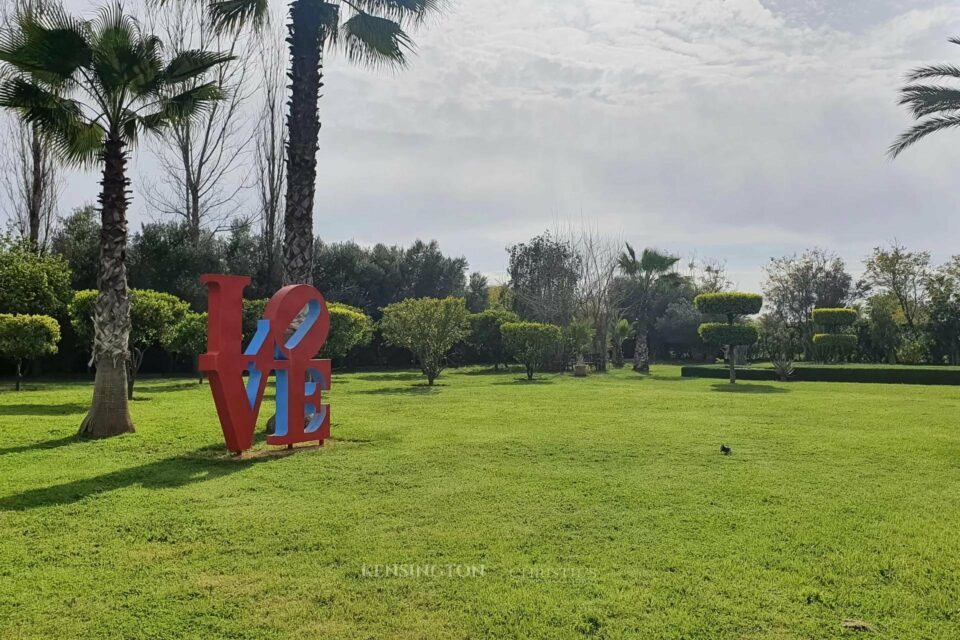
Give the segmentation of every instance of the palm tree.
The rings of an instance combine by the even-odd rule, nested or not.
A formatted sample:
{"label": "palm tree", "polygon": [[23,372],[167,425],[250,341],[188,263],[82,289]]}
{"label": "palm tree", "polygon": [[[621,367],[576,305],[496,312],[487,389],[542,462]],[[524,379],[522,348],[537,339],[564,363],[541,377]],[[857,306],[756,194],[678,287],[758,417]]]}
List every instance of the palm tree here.
{"label": "palm tree", "polygon": [[[949,64],[939,64],[917,68],[907,76],[908,84],[901,89],[899,104],[909,106],[913,117],[919,122],[899,136],[890,147],[888,152],[891,157],[896,157],[907,148],[928,135],[943,130],[960,127],[960,89],[938,84],[917,84],[918,82],[928,80],[960,80],[960,67]],[[960,38],[950,38],[951,43],[960,45]]]}
{"label": "palm tree", "polygon": [[91,22],[71,17],[60,9],[48,9],[42,16],[20,15],[14,28],[0,37],[0,57],[6,72],[0,86],[0,106],[15,110],[25,123],[35,126],[66,161],[79,166],[102,165],[100,204],[102,223],[98,287],[99,291],[94,312],[95,339],[93,351],[96,373],[92,405],[80,428],[81,436],[106,437],[134,430],[127,404],[126,365],[129,355],[130,314],[125,261],[127,238],[128,179],[125,171],[130,152],[141,132],[155,133],[170,123],[193,116],[209,102],[222,96],[216,83],[197,83],[206,71],[230,58],[221,54],[197,51],[182,52],[167,61],[159,38],[142,33],[138,24],[118,4],[103,8]]}
{"label": "palm tree", "polygon": [[[331,47],[340,49],[351,62],[374,67],[383,66],[403,67],[414,44],[405,29],[422,22],[428,15],[441,9],[446,0],[291,0],[289,5],[288,42],[291,61],[289,111],[287,117],[287,173],[283,273],[283,284],[311,283],[313,254],[313,213],[316,185],[316,171],[320,124],[318,112],[324,54]],[[208,0],[210,8],[219,24],[227,29],[248,21],[262,23],[268,12],[268,0]]]}
{"label": "palm tree", "polygon": [[677,279],[676,274],[671,271],[680,258],[657,252],[652,249],[644,249],[639,260],[631,244],[626,243],[626,251],[621,254],[618,262],[621,272],[631,280],[634,290],[634,307],[636,312],[635,331],[636,344],[634,354],[634,371],[645,373],[649,371],[648,327],[655,297],[664,285]]}
{"label": "palm tree", "polygon": [[628,337],[632,328],[630,322],[625,319],[618,319],[612,326],[610,332],[610,337],[613,350],[613,362],[615,367],[622,368],[624,364],[623,343]]}

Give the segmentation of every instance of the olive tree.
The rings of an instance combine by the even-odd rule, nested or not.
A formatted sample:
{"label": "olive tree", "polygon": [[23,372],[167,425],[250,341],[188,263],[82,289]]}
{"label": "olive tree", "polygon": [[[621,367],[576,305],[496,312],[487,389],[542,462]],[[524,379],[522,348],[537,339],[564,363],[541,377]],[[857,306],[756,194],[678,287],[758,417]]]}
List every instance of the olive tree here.
{"label": "olive tree", "polygon": [[22,364],[25,359],[31,359],[44,355],[56,353],[60,335],[60,327],[56,319],[43,315],[24,315],[0,314],[0,357],[13,360],[16,366],[16,390],[21,391],[22,371]]}
{"label": "olive tree", "polygon": [[527,322],[513,322],[503,324],[501,328],[503,339],[509,353],[526,368],[527,380],[532,380],[535,372],[557,351],[563,338],[563,333],[560,327],[550,324]]}
{"label": "olive tree", "polygon": [[388,344],[410,350],[415,356],[423,372],[431,386],[445,367],[447,354],[454,345],[469,334],[468,312],[463,298],[448,297],[444,299],[428,298],[413,298],[385,306],[379,328]]}
{"label": "olive tree", "polygon": [[757,294],[733,292],[699,294],[694,301],[698,311],[703,314],[725,317],[727,322],[711,322],[700,324],[699,335],[708,344],[726,348],[730,375],[730,384],[736,384],[736,347],[753,345],[758,339],[758,332],[755,326],[737,322],[741,317],[758,313],[762,307],[763,297]]}

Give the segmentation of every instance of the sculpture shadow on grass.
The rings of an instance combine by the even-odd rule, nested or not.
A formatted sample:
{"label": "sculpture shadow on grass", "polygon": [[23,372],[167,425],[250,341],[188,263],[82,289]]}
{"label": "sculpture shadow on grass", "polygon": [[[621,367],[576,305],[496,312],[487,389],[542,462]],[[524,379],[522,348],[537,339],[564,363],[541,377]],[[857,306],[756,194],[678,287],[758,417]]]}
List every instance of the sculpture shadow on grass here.
{"label": "sculpture shadow on grass", "polygon": [[233,459],[223,454],[223,444],[205,447],[189,453],[103,474],[90,478],[76,480],[57,485],[24,491],[0,499],[0,511],[21,511],[45,507],[70,504],[105,493],[138,485],[145,488],[158,490],[178,488],[192,484],[224,477],[277,458],[266,457],[247,459]]}
{"label": "sculpture shadow on grass", "polygon": [[85,442],[75,435],[70,435],[58,439],[35,442],[29,444],[0,448],[0,456],[36,451],[52,449],[79,443]]}
{"label": "sculpture shadow on grass", "polygon": [[790,390],[777,386],[757,384],[746,384],[742,383],[732,384],[728,383],[716,383],[712,385],[713,390],[717,392],[747,394],[775,394],[788,393]]}

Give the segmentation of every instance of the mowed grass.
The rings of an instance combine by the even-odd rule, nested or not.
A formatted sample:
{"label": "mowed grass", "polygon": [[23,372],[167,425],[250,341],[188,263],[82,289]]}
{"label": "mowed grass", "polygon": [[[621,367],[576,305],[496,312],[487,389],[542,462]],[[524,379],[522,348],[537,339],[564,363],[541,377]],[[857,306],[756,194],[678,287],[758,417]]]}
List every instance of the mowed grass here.
{"label": "mowed grass", "polygon": [[[680,379],[678,368],[659,366],[650,377],[623,371],[581,379],[550,374],[527,384],[518,372],[448,371],[431,390],[415,372],[335,375],[332,402],[334,440],[324,448],[238,461],[225,456],[209,388],[187,380],[144,380],[131,407],[138,433],[106,441],[78,442],[72,437],[90,399],[90,383],[30,384],[24,393],[0,392],[0,637],[7,638],[812,638],[958,638],[960,625],[960,389],[949,387],[803,383],[741,383],[733,390],[720,380]],[[852,619],[874,631],[844,628]],[[733,456],[720,456],[720,443],[732,446]]]}

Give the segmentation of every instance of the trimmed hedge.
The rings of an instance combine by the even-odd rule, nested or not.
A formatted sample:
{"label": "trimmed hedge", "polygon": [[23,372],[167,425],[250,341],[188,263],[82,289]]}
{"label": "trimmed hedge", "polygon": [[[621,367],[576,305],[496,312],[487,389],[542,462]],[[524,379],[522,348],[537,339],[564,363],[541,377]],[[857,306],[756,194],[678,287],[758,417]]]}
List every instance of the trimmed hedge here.
{"label": "trimmed hedge", "polygon": [[697,309],[703,314],[728,316],[753,315],[760,312],[763,300],[760,294],[736,292],[723,292],[719,293],[706,293],[696,296],[694,302]]}
{"label": "trimmed hedge", "polygon": [[858,345],[858,336],[851,334],[831,334],[822,333],[813,335],[813,342],[817,347],[830,348],[835,348],[852,351]]}
{"label": "trimmed hedge", "polygon": [[854,324],[858,318],[858,313],[855,309],[849,308],[820,308],[812,310],[812,318],[814,322],[820,325],[828,327],[841,327],[850,326]]}
{"label": "trimmed hedge", "polygon": [[742,324],[710,323],[705,323],[700,325],[698,332],[703,341],[711,345],[720,346],[732,345],[737,346],[754,344],[758,338],[758,331],[754,326]]}
{"label": "trimmed hedge", "polygon": [[[807,367],[797,366],[792,377],[791,381],[905,384],[938,385],[960,385],[960,369],[907,368],[880,367],[876,368],[834,366],[828,367]],[[688,377],[724,379],[729,375],[727,369],[719,366],[683,366],[681,370],[681,377]],[[775,369],[738,368],[736,374],[738,379],[758,381],[778,381]]]}

